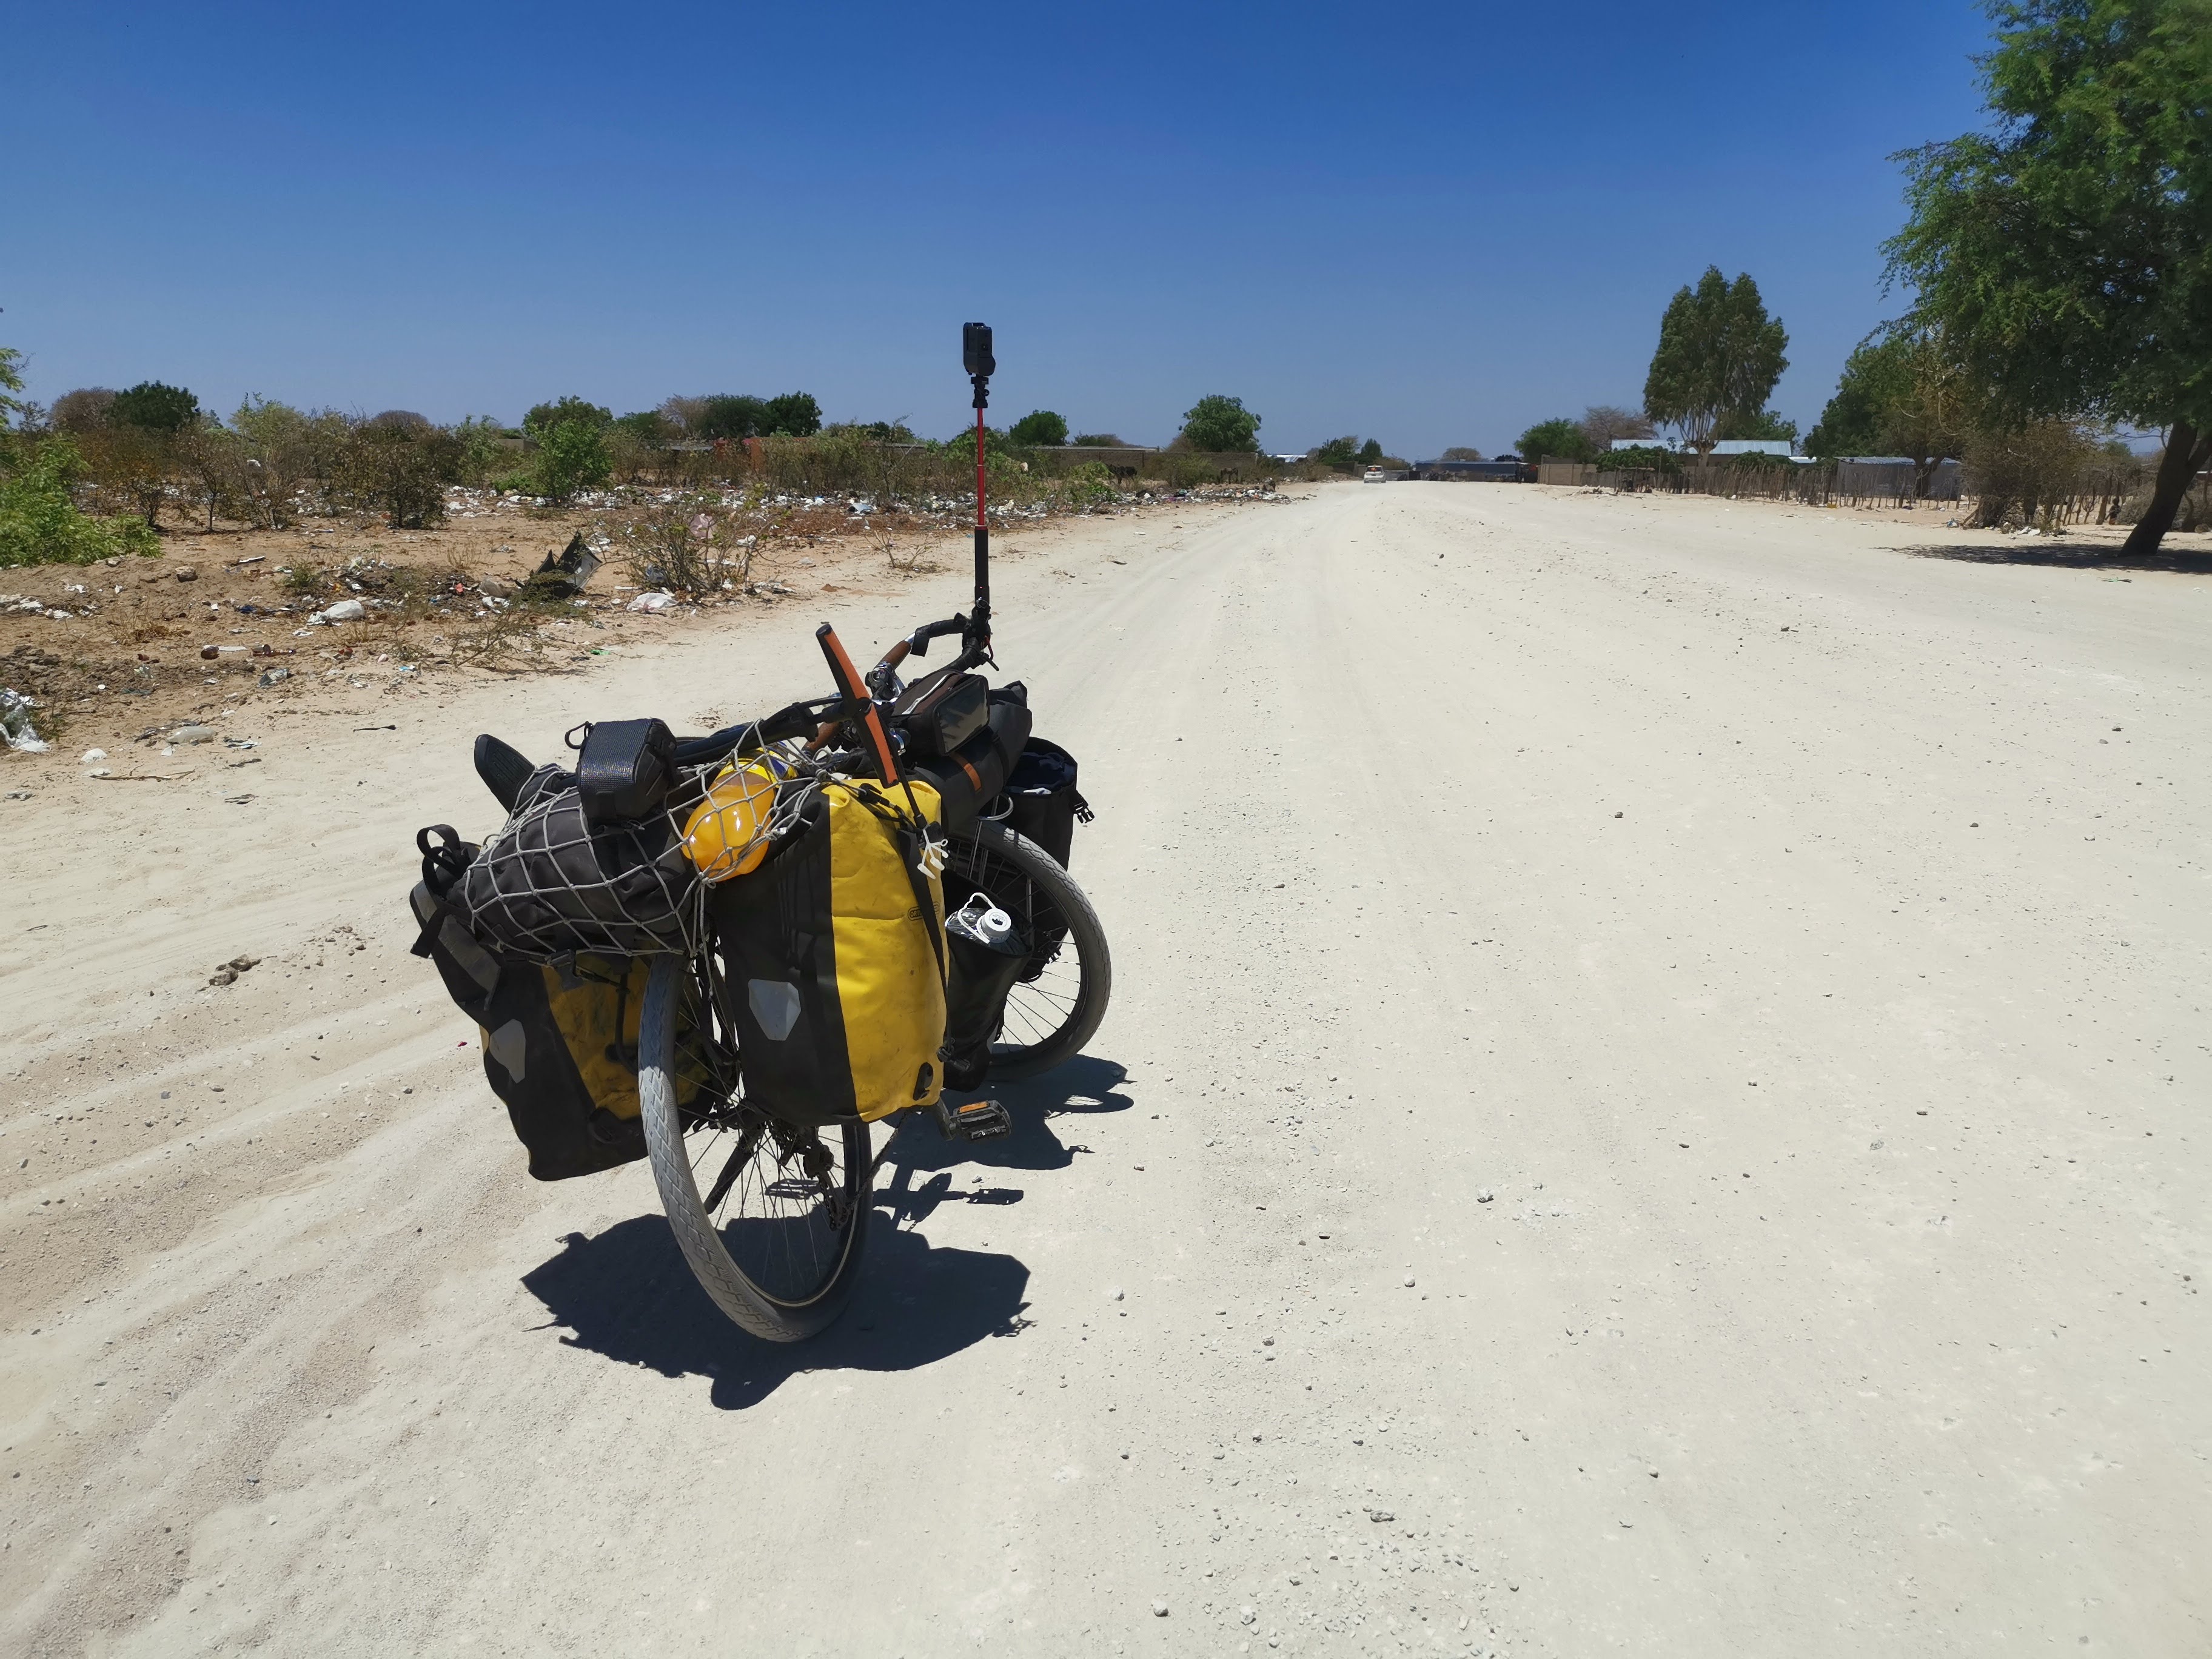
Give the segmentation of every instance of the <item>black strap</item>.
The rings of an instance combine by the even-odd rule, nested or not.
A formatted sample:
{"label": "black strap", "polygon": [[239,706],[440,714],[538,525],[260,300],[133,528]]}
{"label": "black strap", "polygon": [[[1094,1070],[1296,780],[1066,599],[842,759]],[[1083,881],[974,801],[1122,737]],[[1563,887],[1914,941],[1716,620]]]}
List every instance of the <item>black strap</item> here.
{"label": "black strap", "polygon": [[[448,824],[435,824],[418,830],[416,842],[422,858],[422,880],[434,896],[443,898],[480,852],[478,846],[462,841],[457,830]],[[441,839],[434,845],[433,837]]]}

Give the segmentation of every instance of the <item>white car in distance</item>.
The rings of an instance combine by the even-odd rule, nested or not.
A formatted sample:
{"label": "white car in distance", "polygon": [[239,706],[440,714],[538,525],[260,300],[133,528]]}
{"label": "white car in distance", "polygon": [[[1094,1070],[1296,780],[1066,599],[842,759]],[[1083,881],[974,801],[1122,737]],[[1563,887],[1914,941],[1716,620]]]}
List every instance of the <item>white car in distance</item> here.
{"label": "white car in distance", "polygon": [[1363,482],[1370,483],[1380,483],[1387,481],[1386,472],[1379,466],[1368,466],[1363,475]]}

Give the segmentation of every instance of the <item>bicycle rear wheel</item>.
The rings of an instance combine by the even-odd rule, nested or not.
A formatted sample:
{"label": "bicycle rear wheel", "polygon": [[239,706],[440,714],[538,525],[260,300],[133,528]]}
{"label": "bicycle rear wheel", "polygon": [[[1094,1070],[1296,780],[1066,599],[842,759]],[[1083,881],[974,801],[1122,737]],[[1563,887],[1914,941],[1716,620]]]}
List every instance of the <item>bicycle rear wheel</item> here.
{"label": "bicycle rear wheel", "polygon": [[986,819],[950,839],[944,887],[948,914],[979,890],[1013,918],[1017,929],[1033,945],[1030,959],[1007,999],[1000,1031],[994,1042],[989,1074],[993,1079],[1018,1079],[1036,1075],[1075,1057],[1102,1022],[1111,991],[1111,962],[1102,924],[1085,895],[1051,855],[1003,823]]}
{"label": "bicycle rear wheel", "polygon": [[670,953],[655,960],[640,1011],[639,1080],[645,1136],[660,1199],[686,1260],[709,1298],[739,1327],[765,1340],[790,1342],[817,1334],[837,1318],[856,1283],[870,1206],[872,1165],[868,1126],[859,1122],[820,1129],[793,1127],[751,1107],[744,1097],[734,1038],[717,1012],[714,960]]}

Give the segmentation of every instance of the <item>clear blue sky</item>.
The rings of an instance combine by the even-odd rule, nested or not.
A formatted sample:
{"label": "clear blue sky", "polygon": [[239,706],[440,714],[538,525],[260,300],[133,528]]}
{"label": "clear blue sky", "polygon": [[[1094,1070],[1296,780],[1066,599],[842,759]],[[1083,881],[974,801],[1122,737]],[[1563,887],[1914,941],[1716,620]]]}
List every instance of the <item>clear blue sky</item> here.
{"label": "clear blue sky", "polygon": [[227,411],[248,391],[304,404],[517,418],[530,403],[574,391],[623,412],[682,392],[813,391],[831,419],[904,417],[939,435],[964,419],[957,325],[980,317],[999,333],[994,419],[1050,406],[1081,428],[1161,442],[1199,394],[1229,392],[1263,415],[1266,447],[1296,450],[1350,430],[1413,457],[1458,442],[1497,452],[1532,421],[1597,402],[1637,403],[1663,304],[1709,263],[1752,273],[1791,336],[1778,405],[1809,426],[1852,343],[1885,314],[1878,246],[1901,216],[1893,150],[1974,126],[1981,15],[1959,0],[1851,4],[1311,7],[603,6],[24,5],[0,6],[9,62],[0,130],[0,340],[28,352],[33,396],[161,378]]}

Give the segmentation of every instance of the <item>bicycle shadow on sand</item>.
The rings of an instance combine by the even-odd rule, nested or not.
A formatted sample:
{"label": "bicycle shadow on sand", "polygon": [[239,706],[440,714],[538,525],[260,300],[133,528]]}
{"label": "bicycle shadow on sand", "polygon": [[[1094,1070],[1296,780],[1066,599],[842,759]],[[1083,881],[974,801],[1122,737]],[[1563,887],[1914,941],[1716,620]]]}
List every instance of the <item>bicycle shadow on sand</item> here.
{"label": "bicycle shadow on sand", "polygon": [[1111,1062],[1082,1057],[1045,1078],[993,1090],[1014,1117],[1014,1132],[1001,1139],[972,1146],[943,1141],[931,1121],[903,1125],[878,1177],[865,1261],[852,1302],[836,1325],[812,1341],[781,1346],[751,1338],[733,1326],[698,1287],[664,1217],[655,1212],[622,1221],[596,1235],[568,1234],[559,1253],[523,1276],[523,1284],[544,1306],[563,1343],[675,1379],[710,1378],[709,1402],[718,1409],[743,1410],[761,1403],[793,1375],[828,1370],[897,1371],[933,1364],[986,1339],[1015,1337],[1026,1327],[1028,1267],[1009,1254],[933,1246],[915,1226],[944,1202],[1018,1203],[1023,1191],[1002,1187],[955,1188],[954,1166],[1045,1170],[1065,1168],[1088,1148],[1062,1139],[1053,1126],[1087,1113],[1125,1110],[1133,1103],[1115,1090],[1125,1069]]}

